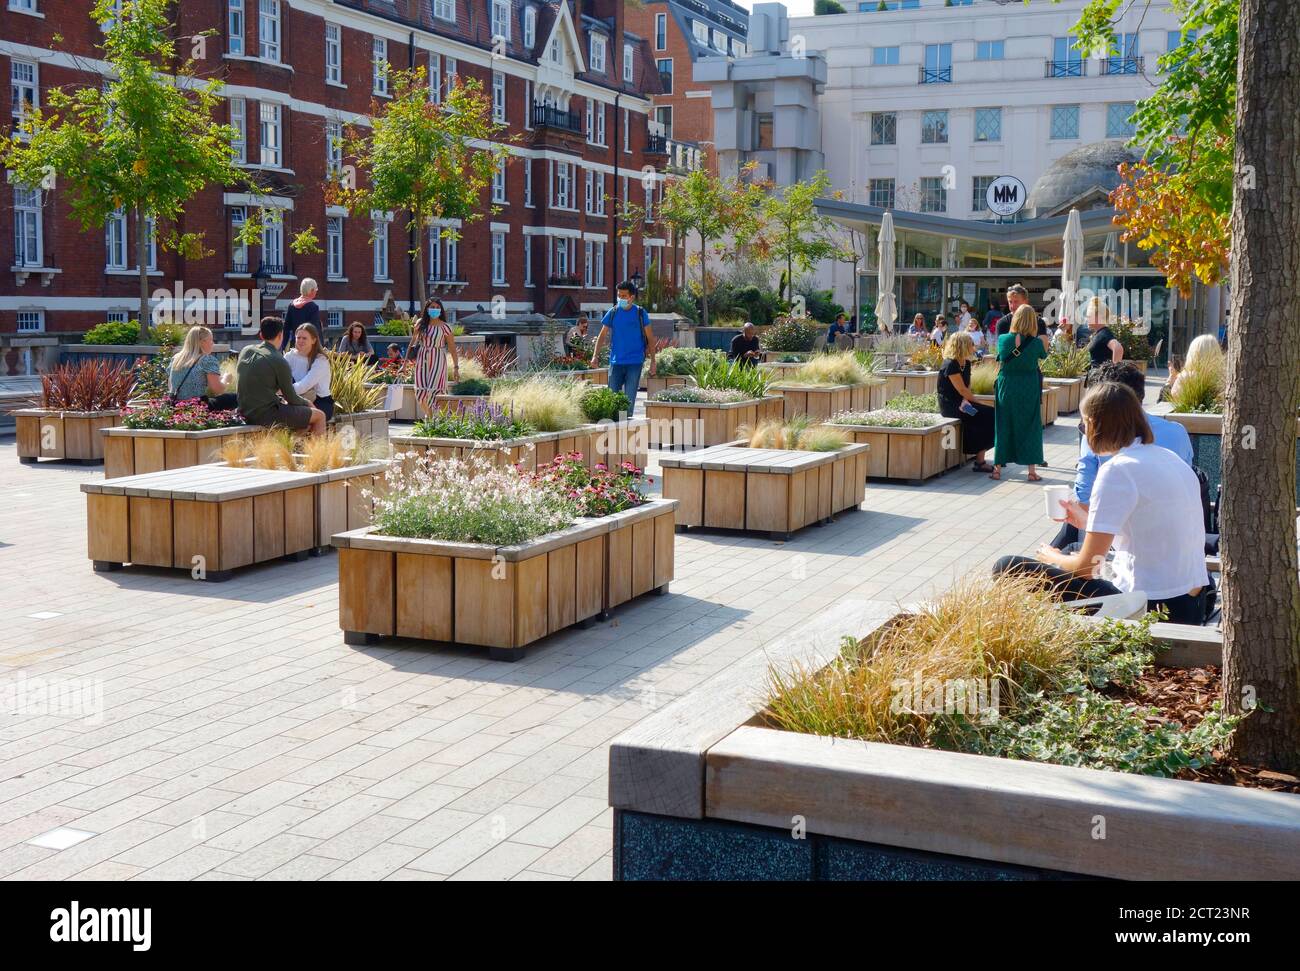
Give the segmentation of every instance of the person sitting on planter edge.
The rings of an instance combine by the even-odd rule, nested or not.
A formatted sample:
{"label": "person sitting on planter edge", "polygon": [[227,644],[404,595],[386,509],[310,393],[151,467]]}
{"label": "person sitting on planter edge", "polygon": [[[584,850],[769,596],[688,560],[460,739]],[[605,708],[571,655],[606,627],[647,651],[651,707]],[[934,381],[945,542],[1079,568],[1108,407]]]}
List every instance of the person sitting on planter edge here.
{"label": "person sitting on planter edge", "polygon": [[[611,337],[607,385],[611,390],[624,392],[629,402],[629,418],[635,413],[635,405],[641,372],[654,338],[646,310],[635,303],[636,289],[634,284],[626,280],[617,286],[617,305],[604,313],[591,358],[591,369],[599,368],[600,353],[607,334]],[[651,357],[649,375],[656,376],[655,361]]]}
{"label": "person sitting on planter edge", "polygon": [[970,389],[971,363],[978,356],[971,332],[962,331],[950,335],[946,340],[942,351],[944,359],[939,371],[937,390],[940,414],[944,417],[960,419],[962,426],[962,452],[975,455],[973,471],[990,473],[993,467],[987,463],[985,456],[987,449],[993,446],[995,416],[993,407],[977,403]]}
{"label": "person sitting on planter edge", "polygon": [[331,394],[331,370],[329,360],[324,352],[319,333],[312,324],[302,324],[298,328],[294,338],[295,346],[285,357],[294,379],[294,390],[323,413],[327,421],[333,418],[334,404]]}
{"label": "person sitting on planter edge", "polygon": [[227,383],[220,373],[220,365],[214,353],[215,341],[211,330],[203,325],[190,328],[181,347],[172,358],[169,371],[169,387],[173,401],[202,399],[211,410],[228,410],[236,408],[238,403],[237,395],[225,392]]}
{"label": "person sitting on planter edge", "polygon": [[[1067,519],[1084,532],[1079,551],[1067,554],[1044,544],[1035,557],[1007,556],[995,563],[993,574],[1040,575],[1064,602],[1139,591],[1146,595],[1148,610],[1164,609],[1172,623],[1200,625],[1205,621],[1209,593],[1213,590],[1204,557],[1205,534],[1198,477],[1180,457],[1157,444],[1139,399],[1128,386],[1106,381],[1089,391],[1080,405],[1090,450],[1108,459],[1098,472],[1087,511],[1077,501],[1061,501]],[[1113,546],[1115,554],[1111,567],[1113,581],[1096,576]]]}
{"label": "person sitting on planter edge", "polygon": [[733,337],[728,354],[729,361],[739,362],[742,366],[753,367],[762,356],[754,325],[751,321],[746,321],[743,325],[741,333]]}
{"label": "person sitting on planter edge", "polygon": [[278,425],[294,429],[308,429],[311,435],[321,434],[325,430],[326,418],[322,411],[314,407],[295,391],[290,367],[278,348],[285,322],[279,317],[269,316],[262,319],[259,331],[261,342],[244,348],[240,353],[237,367],[238,385],[237,392],[239,409],[247,423],[266,426]]}
{"label": "person sitting on planter edge", "polygon": [[[1194,454],[1189,434],[1183,425],[1143,410],[1154,437],[1155,444],[1175,454],[1194,469]],[[1091,496],[1098,473],[1108,456],[1098,455],[1092,450],[1085,435],[1081,438],[1074,485],[1075,500],[1085,513],[1090,509]],[[1087,373],[1084,386],[1088,391],[1106,382],[1118,383],[1130,388],[1140,399],[1145,392],[1145,379],[1139,368],[1130,362],[1105,363]],[[1080,541],[1080,533],[1075,525],[1066,521],[1051,544],[1055,549],[1064,550]]]}
{"label": "person sitting on planter edge", "polygon": [[852,325],[848,320],[846,314],[841,312],[837,316],[834,323],[831,324],[828,331],[827,344],[827,348],[836,346],[836,339],[840,334],[848,335],[853,333],[853,329]]}

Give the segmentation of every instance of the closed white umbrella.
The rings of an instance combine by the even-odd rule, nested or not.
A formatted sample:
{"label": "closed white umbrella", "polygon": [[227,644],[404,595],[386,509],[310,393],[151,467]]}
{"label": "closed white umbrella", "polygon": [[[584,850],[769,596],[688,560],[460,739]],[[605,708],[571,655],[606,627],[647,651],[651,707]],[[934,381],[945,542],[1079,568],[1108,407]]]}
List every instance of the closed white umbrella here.
{"label": "closed white umbrella", "polygon": [[1061,316],[1068,318],[1077,326],[1075,310],[1077,302],[1077,294],[1081,284],[1084,253],[1084,240],[1080,216],[1077,209],[1072,209],[1069,214],[1063,241],[1063,258]]}
{"label": "closed white umbrella", "polygon": [[891,212],[885,212],[882,218],[878,241],[878,300],[876,306],[876,314],[878,326],[881,332],[890,332],[897,318],[897,308],[894,292],[896,268],[896,239],[893,220]]}

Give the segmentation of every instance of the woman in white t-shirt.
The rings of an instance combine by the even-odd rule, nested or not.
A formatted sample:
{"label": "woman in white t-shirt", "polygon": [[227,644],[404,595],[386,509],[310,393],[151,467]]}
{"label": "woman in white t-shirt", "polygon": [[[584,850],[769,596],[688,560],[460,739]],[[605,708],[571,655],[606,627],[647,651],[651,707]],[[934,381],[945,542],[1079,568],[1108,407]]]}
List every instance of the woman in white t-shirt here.
{"label": "woman in white t-shirt", "polygon": [[[1109,456],[1096,478],[1088,510],[1073,501],[1062,503],[1068,520],[1084,532],[1077,552],[1067,553],[1043,545],[1035,557],[1005,557],[994,566],[994,573],[1028,573],[1044,576],[1065,601],[1139,591],[1147,596],[1149,610],[1165,608],[1170,622],[1197,625],[1205,623],[1207,594],[1212,589],[1204,558],[1205,538],[1199,481],[1192,469],[1177,455],[1157,445],[1137,396],[1127,386],[1105,382],[1089,392],[1080,405],[1089,445],[1097,455]],[[1097,578],[1098,563],[1110,578]],[[1112,546],[1116,554],[1109,564],[1105,559]]]}
{"label": "woman in white t-shirt", "polygon": [[331,371],[329,361],[323,349],[319,333],[313,324],[305,323],[297,328],[294,339],[295,347],[285,355],[285,361],[289,364],[296,392],[323,412],[327,421],[333,418],[334,403],[331,394]]}

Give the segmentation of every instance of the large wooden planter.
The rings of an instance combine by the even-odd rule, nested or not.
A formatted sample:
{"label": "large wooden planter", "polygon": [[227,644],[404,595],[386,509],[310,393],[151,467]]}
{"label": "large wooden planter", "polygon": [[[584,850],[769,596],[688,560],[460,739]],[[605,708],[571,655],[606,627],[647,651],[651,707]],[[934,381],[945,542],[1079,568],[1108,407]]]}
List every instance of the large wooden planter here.
{"label": "large wooden planter", "polygon": [[572,430],[557,432],[543,432],[514,439],[491,441],[439,438],[396,434],[392,439],[393,448],[399,452],[433,452],[440,458],[466,458],[479,456],[495,465],[519,465],[529,470],[552,461],[559,453],[582,452],[587,468],[602,462],[608,466],[629,462],[641,469],[647,467],[650,423],[647,419],[630,419],[620,422],[606,422],[584,425]]}
{"label": "large wooden planter", "polygon": [[15,420],[17,451],[20,463],[30,464],[42,459],[64,459],[88,464],[103,461],[104,454],[100,431],[116,424],[120,419],[119,411],[76,412],[37,408],[29,408],[12,411]]}
{"label": "large wooden planter", "polygon": [[1079,411],[1083,390],[1084,379],[1080,377],[1070,378],[1053,378],[1044,376],[1044,385],[1056,388],[1058,395],[1058,414],[1071,414]]}
{"label": "large wooden planter", "polygon": [[763,420],[782,418],[782,397],[767,394],[764,398],[734,403],[676,402],[646,401],[646,416],[650,423],[649,436],[650,445],[657,448],[678,447],[683,448],[718,445],[735,440],[739,426],[746,425],[752,427]]}
{"label": "large wooden planter", "polygon": [[884,381],[884,392],[886,402],[901,394],[923,395],[937,392],[938,382],[938,371],[921,371],[884,370],[876,372]]}
{"label": "large wooden planter", "polygon": [[411,422],[417,420],[420,416],[414,385],[401,383],[377,383],[365,385],[368,388],[383,387],[385,391],[384,409],[393,412],[392,419],[396,421]]}
{"label": "large wooden planter", "polygon": [[383,441],[389,437],[389,423],[394,418],[395,412],[389,409],[377,409],[360,413],[342,414],[336,412],[330,424],[339,429],[348,426],[352,427],[359,438],[373,438]]}
{"label": "large wooden planter", "polygon": [[[784,880],[1053,879],[1076,876],[1137,880],[1295,880],[1300,878],[1300,795],[802,734],[765,727],[762,719],[771,668],[817,670],[838,656],[843,636],[861,637],[897,616],[893,604],[843,600],[738,662],[613,740],[609,758],[609,801],[614,810],[614,877],[623,880]],[[1155,635],[1173,648],[1159,656],[1170,667],[1221,663],[1197,642],[1202,629],[1156,624]],[[791,839],[792,816],[803,824],[802,839]]]}
{"label": "large wooden planter", "polygon": [[[1059,388],[1044,384],[1040,394],[1040,418],[1044,427],[1053,424],[1058,416],[1059,408]],[[992,407],[996,407],[996,395],[972,395],[978,403]]]}
{"label": "large wooden planter", "polygon": [[240,425],[195,431],[135,429],[120,426],[103,429],[104,478],[110,479],[217,462],[221,449],[229,442],[241,436],[264,431],[262,426]]}
{"label": "large wooden planter", "polygon": [[389,636],[489,647],[492,659],[514,661],[524,657],[526,646],[567,627],[587,621],[648,592],[665,593],[674,573],[674,502],[655,499],[639,507],[606,517],[582,520],[571,528],[515,546],[502,547],[380,536],[370,528],[352,530],[332,537],[339,551],[339,616],[346,643],[357,644]]}
{"label": "large wooden planter", "polygon": [[215,465],[202,465],[81,485],[87,496],[88,554],[97,572],[116,570],[126,563],[194,571],[195,579],[226,580],[233,569],[286,556],[302,559],[311,551],[327,547],[333,533],[368,525],[373,507],[361,490],[372,487],[387,463],[378,462],[319,473],[277,471]]}
{"label": "large wooden planter", "polygon": [[[1177,422],[1186,428],[1191,440],[1195,466],[1207,475],[1212,496],[1222,481],[1222,438],[1223,416],[1218,414],[1176,413],[1162,415],[1167,419]],[[1296,468],[1300,474],[1300,419],[1297,423]],[[1297,477],[1296,505],[1300,508],[1300,477]]]}
{"label": "large wooden planter", "polygon": [[801,415],[806,415],[815,420],[824,420],[835,414],[846,411],[864,411],[883,407],[885,403],[885,387],[881,384],[861,384],[826,386],[804,385],[793,382],[784,382],[773,386],[771,390],[779,392],[783,399],[783,418],[789,420]]}
{"label": "large wooden planter", "polygon": [[650,376],[647,370],[642,379],[642,386],[648,396],[652,396],[668,387],[686,385],[688,381],[688,375],[672,375]]}
{"label": "large wooden planter", "polygon": [[902,480],[917,484],[961,464],[963,460],[960,420],[943,418],[935,415],[936,423],[922,428],[910,428],[863,425],[827,425],[848,433],[854,442],[871,446],[865,462],[865,476],[873,478]]}
{"label": "large wooden planter", "polygon": [[833,452],[749,448],[738,442],[680,456],[662,456],[663,496],[678,501],[677,524],[683,527],[698,526],[725,529],[769,532],[783,539],[806,525],[827,522],[835,513],[857,506],[864,500],[868,445],[850,445]]}
{"label": "large wooden planter", "polygon": [[772,380],[777,382],[788,381],[793,381],[797,372],[805,365],[800,362],[765,362],[758,365],[761,370],[768,372]]}

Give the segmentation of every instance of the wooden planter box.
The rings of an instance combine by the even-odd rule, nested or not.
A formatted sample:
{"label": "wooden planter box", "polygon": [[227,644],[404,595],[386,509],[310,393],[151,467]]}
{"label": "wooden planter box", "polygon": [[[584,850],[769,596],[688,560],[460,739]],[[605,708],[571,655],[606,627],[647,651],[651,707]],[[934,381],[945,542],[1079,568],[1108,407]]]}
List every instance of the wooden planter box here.
{"label": "wooden planter box", "polygon": [[761,399],[732,403],[685,402],[681,403],[646,401],[646,415],[650,425],[649,444],[657,448],[678,447],[682,448],[719,445],[736,439],[736,429],[742,425],[753,426],[766,419],[779,419],[782,414],[782,400],[779,396],[768,395]]}
{"label": "wooden planter box", "polygon": [[359,438],[371,437],[382,441],[389,437],[389,423],[394,418],[395,412],[389,409],[378,409],[359,413],[347,414],[336,413],[330,424],[337,428],[352,426]]}
{"label": "wooden planter box", "polygon": [[903,428],[862,425],[827,425],[847,432],[854,442],[871,446],[866,458],[865,477],[900,480],[916,484],[960,465],[963,460],[961,421],[935,416],[936,424],[920,428]]}
{"label": "wooden planter box", "polygon": [[567,627],[587,621],[648,592],[665,593],[674,573],[674,502],[655,499],[639,507],[606,517],[581,520],[571,528],[514,546],[503,547],[379,536],[369,528],[352,530],[332,537],[339,552],[339,616],[346,643],[357,644],[389,636],[489,647],[492,659],[512,661],[524,658],[526,646]]}
{"label": "wooden planter box", "polygon": [[938,371],[889,371],[877,371],[878,376],[884,379],[884,393],[886,402],[901,394],[923,395],[937,392],[938,382]]}
{"label": "wooden planter box", "polygon": [[[1058,416],[1059,408],[1059,388],[1045,384],[1041,391],[1040,406],[1040,417],[1044,427],[1053,424]],[[995,408],[996,395],[977,395],[972,395],[977,402]]]}
{"label": "wooden planter box", "polygon": [[798,356],[801,360],[806,362],[812,355],[812,351],[804,352],[772,351],[763,350],[762,353],[762,363],[780,363],[780,359],[791,356]]}
{"label": "wooden planter box", "polygon": [[649,376],[648,371],[642,377],[642,387],[646,392],[648,396],[652,396],[668,387],[675,386],[685,386],[688,382],[688,375],[677,375]]}
{"label": "wooden planter box", "polygon": [[559,453],[582,452],[587,468],[602,461],[608,466],[629,462],[644,470],[648,460],[650,422],[646,419],[631,419],[621,422],[607,422],[585,425],[564,432],[544,432],[509,440],[487,441],[425,437],[410,435],[394,435],[391,441],[397,452],[434,452],[440,458],[468,459],[472,454],[483,457],[495,465],[520,465],[528,471],[552,461]]}
{"label": "wooden planter box", "polygon": [[[796,630],[737,662],[615,739],[610,747],[609,800],[614,810],[614,879],[675,880],[772,879],[796,880],[1045,879],[1079,876],[1137,880],[1295,880],[1300,878],[1300,795],[794,733],[762,726],[770,669],[819,669],[838,655],[843,635],[862,636],[897,616],[894,604],[842,600]],[[1161,655],[1162,663],[1180,667],[1221,662],[1197,642],[1204,629],[1156,625],[1156,636],[1174,648]],[[806,825],[806,839],[790,839],[793,813]],[[1097,824],[1105,819],[1105,839],[1097,839]]]}
{"label": "wooden planter box", "polygon": [[286,556],[302,559],[311,551],[327,547],[333,533],[369,524],[372,508],[360,490],[372,487],[387,463],[377,462],[320,473],[263,470],[208,464],[81,485],[87,496],[88,554],[97,573],[115,570],[127,563],[192,571],[201,564],[205,573],[197,579],[225,581],[233,569]]}
{"label": "wooden planter box", "polygon": [[[1184,413],[1169,413],[1161,416],[1183,425],[1187,430],[1191,439],[1195,466],[1206,473],[1212,494],[1222,482],[1222,440],[1223,416],[1218,414]],[[1297,420],[1296,468],[1300,472],[1300,420]],[[1297,506],[1300,507],[1300,477],[1297,481]]]}
{"label": "wooden planter box", "polygon": [[678,501],[677,525],[768,532],[783,539],[806,525],[828,521],[835,513],[857,506],[864,500],[868,445],[849,445],[835,452],[820,452],[749,448],[738,442],[681,456],[662,456],[663,496]]}
{"label": "wooden planter box", "polygon": [[806,415],[815,420],[824,420],[842,411],[864,411],[883,407],[885,403],[885,387],[881,384],[862,384],[827,386],[801,385],[790,381],[772,386],[771,390],[779,392],[783,398],[783,418],[789,420],[801,415]]}
{"label": "wooden planter box", "polygon": [[15,420],[17,451],[20,463],[30,464],[42,459],[63,459],[89,464],[103,461],[104,454],[100,431],[115,425],[120,419],[119,411],[81,412],[61,411],[41,408],[18,409],[12,413]]}
{"label": "wooden planter box", "polygon": [[1053,378],[1044,376],[1044,385],[1056,388],[1058,397],[1058,414],[1071,414],[1079,411],[1083,390],[1084,379],[1080,377],[1072,378]]}
{"label": "wooden planter box", "polygon": [[384,409],[393,412],[392,420],[410,422],[417,420],[420,416],[414,385],[399,383],[389,384],[377,383],[365,385],[367,388],[382,387],[386,390]]}
{"label": "wooden planter box", "polygon": [[794,376],[803,365],[802,363],[765,362],[758,365],[759,369],[769,372],[771,379],[778,382],[790,380],[794,380]]}
{"label": "wooden planter box", "polygon": [[219,453],[227,443],[243,435],[265,431],[262,426],[241,425],[196,431],[133,429],[120,426],[103,429],[104,478],[111,479],[217,462]]}

